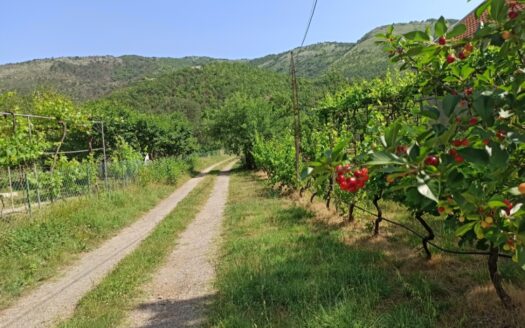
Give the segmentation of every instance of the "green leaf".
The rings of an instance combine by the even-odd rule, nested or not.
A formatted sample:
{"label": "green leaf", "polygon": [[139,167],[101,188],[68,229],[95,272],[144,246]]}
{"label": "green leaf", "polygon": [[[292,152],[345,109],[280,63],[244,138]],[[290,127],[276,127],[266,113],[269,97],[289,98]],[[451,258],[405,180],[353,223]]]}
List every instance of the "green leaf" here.
{"label": "green leaf", "polygon": [[503,208],[507,207],[507,205],[501,201],[496,200],[492,200],[487,203],[487,205],[491,208]]}
{"label": "green leaf", "polygon": [[404,34],[404,37],[409,40],[414,41],[430,41],[430,37],[427,33],[420,31],[414,31]]}
{"label": "green leaf", "polygon": [[435,195],[427,184],[422,184],[418,186],[418,192],[422,195],[438,203],[439,201]]}
{"label": "green leaf", "polygon": [[348,145],[349,141],[349,140],[345,138],[341,140],[340,140],[336,146],[335,146],[333,150],[333,154],[337,156],[340,152],[344,150],[347,145]]}
{"label": "green leaf", "polygon": [[491,16],[494,20],[499,22],[503,22],[506,20],[507,16],[508,9],[506,4],[506,0],[492,0],[492,3],[490,11]]}
{"label": "green leaf", "polygon": [[480,18],[481,16],[487,9],[490,4],[490,2],[489,1],[485,1],[477,8],[475,12],[476,18]]}
{"label": "green leaf", "polygon": [[434,27],[435,33],[435,37],[438,38],[444,35],[447,31],[447,24],[445,18],[442,16],[441,16],[436,23]]}
{"label": "green leaf", "polygon": [[388,127],[385,132],[385,136],[384,140],[386,144],[387,148],[397,144],[397,137],[402,127],[401,123],[398,121],[396,121]]}
{"label": "green leaf", "polygon": [[507,151],[501,148],[500,145],[496,144],[492,149],[492,153],[490,157],[490,166],[495,169],[504,169],[507,167],[509,159],[509,155]]}
{"label": "green leaf", "polygon": [[429,106],[425,106],[422,110],[421,113],[423,116],[431,118],[435,120],[439,119],[440,115],[440,114],[439,110],[434,107]]}
{"label": "green leaf", "polygon": [[372,157],[374,159],[366,164],[370,165],[402,165],[406,163],[403,160],[396,156],[390,153],[384,152],[376,152],[372,154]]}
{"label": "green leaf", "polygon": [[470,148],[464,148],[462,149],[458,149],[457,152],[468,162],[484,165],[485,165],[489,164],[490,158],[488,154],[485,150]]}
{"label": "green leaf", "polygon": [[315,161],[311,162],[309,162],[308,165],[312,167],[319,167],[323,166],[323,163]]}
{"label": "green leaf", "polygon": [[447,37],[450,38],[454,38],[459,36],[465,33],[467,30],[466,26],[463,24],[456,24],[452,29],[452,30],[447,33]]}
{"label": "green leaf", "polygon": [[473,226],[478,222],[470,222],[465,224],[460,227],[455,231],[455,235],[458,237],[460,237],[464,235],[471,230],[472,230]]}
{"label": "green leaf", "polygon": [[464,80],[468,79],[475,71],[475,69],[468,65],[464,65],[461,69],[461,78]]}
{"label": "green leaf", "polygon": [[478,93],[475,93],[473,105],[476,112],[488,125],[492,125],[494,121],[494,101],[492,97]]}
{"label": "green leaf", "polygon": [[460,96],[448,95],[443,98],[443,110],[444,114],[448,117],[450,117],[459,102],[460,102],[461,98]]}

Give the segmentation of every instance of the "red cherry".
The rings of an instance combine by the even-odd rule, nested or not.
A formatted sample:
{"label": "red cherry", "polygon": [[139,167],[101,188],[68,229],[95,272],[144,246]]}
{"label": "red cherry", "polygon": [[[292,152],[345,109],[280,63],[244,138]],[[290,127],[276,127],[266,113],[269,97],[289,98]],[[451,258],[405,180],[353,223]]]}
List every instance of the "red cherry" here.
{"label": "red cherry", "polygon": [[435,166],[439,165],[439,158],[433,155],[429,155],[425,160],[425,164],[431,166]]}
{"label": "red cherry", "polygon": [[478,123],[478,119],[477,117],[473,117],[469,120],[469,124],[472,126],[477,124]]}
{"label": "red cherry", "polygon": [[356,182],[357,189],[358,187],[359,189],[364,187],[365,183],[365,181],[361,179],[358,179]]}
{"label": "red cherry", "polygon": [[464,91],[465,95],[468,95],[469,96],[473,94],[473,88],[471,87],[466,87]]}
{"label": "red cherry", "polygon": [[348,187],[348,191],[352,192],[356,192],[357,190],[357,179],[354,177],[352,177],[347,180]]}
{"label": "red cherry", "polygon": [[446,38],[443,36],[442,36],[438,39],[438,43],[441,45],[445,45],[447,42]]}
{"label": "red cherry", "polygon": [[454,158],[455,162],[459,164],[463,163],[464,162],[464,158],[462,156],[458,155],[457,154]]}
{"label": "red cherry", "polygon": [[498,139],[503,140],[505,139],[507,135],[506,131],[502,130],[501,130],[499,131],[498,131],[496,135]]}
{"label": "red cherry", "polygon": [[343,166],[342,165],[338,165],[337,167],[336,165],[336,172],[342,172],[343,170]]}
{"label": "red cherry", "polygon": [[449,153],[451,156],[456,156],[458,154],[456,149],[451,149],[450,148]]}
{"label": "red cherry", "polygon": [[453,146],[457,147],[461,147],[463,143],[462,144],[462,140],[458,140],[460,139],[457,140],[453,140],[452,142]]}
{"label": "red cherry", "polygon": [[368,172],[369,174],[368,168],[365,167],[361,169],[361,171],[362,175],[368,177]]}
{"label": "red cherry", "polygon": [[474,50],[474,46],[470,43],[466,44],[464,48],[466,50],[464,51],[471,52]]}
{"label": "red cherry", "polygon": [[466,138],[462,140],[461,143],[462,146],[465,147],[469,146],[470,143],[468,139],[466,139]]}
{"label": "red cherry", "polygon": [[463,60],[467,58],[467,54],[463,51],[460,51],[458,55],[459,59]]}
{"label": "red cherry", "polygon": [[448,58],[446,59],[448,64],[451,64],[455,62],[456,58],[454,54],[450,54],[446,57]]}

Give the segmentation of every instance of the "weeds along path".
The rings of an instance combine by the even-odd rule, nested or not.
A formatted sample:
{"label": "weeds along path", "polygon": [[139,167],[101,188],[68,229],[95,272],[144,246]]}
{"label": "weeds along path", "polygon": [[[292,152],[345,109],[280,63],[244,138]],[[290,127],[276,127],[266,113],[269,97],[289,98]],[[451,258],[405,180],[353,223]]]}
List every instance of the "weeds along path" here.
{"label": "weeds along path", "polygon": [[204,320],[204,307],[210,303],[213,293],[212,281],[215,275],[214,262],[217,252],[216,240],[220,234],[224,210],[228,196],[229,178],[228,170],[232,168],[234,163],[228,165],[218,177],[211,195],[203,208],[180,236],[176,247],[160,270],[154,276],[151,282],[145,285],[144,290],[146,295],[143,302],[138,305],[131,313],[126,327],[146,327],[150,328],[171,327],[192,327],[199,326]]}
{"label": "weeds along path", "polygon": [[20,299],[12,306],[0,312],[0,327],[47,327],[55,323],[58,319],[66,317],[73,312],[77,303],[85,293],[98,284],[126,255],[130,254],[177,205],[183,199],[200,183],[206,173],[228,160],[210,166],[199,175],[189,180],[164,200],[133,224],[124,229],[117,235],[104,243],[98,248],[81,256],[77,262],[64,270],[53,280],[47,282]]}

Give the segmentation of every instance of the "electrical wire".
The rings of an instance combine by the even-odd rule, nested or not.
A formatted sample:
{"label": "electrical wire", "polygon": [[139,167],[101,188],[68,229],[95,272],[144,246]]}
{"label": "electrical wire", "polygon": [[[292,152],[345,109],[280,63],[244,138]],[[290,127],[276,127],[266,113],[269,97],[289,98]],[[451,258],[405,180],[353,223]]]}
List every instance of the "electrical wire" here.
{"label": "electrical wire", "polygon": [[314,0],[313,5],[309,19],[307,25],[302,41],[300,47],[301,48],[303,47],[306,39],[309,32],[312,21],[316,10],[318,0]]}

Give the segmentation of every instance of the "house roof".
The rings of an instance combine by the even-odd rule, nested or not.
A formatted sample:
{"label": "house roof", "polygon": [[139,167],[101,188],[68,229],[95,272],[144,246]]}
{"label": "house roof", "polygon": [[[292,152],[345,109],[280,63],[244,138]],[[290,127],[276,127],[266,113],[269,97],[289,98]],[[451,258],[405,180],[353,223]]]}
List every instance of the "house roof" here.
{"label": "house roof", "polygon": [[[479,29],[481,23],[485,23],[489,20],[488,15],[486,11],[478,18],[476,16],[476,12],[477,8],[461,20],[460,20],[458,24],[464,24],[467,29],[465,33],[458,37],[458,39],[463,39],[472,37]],[[525,3],[520,3],[516,0],[506,0],[507,4],[514,7],[514,9],[520,11],[525,9]]]}

